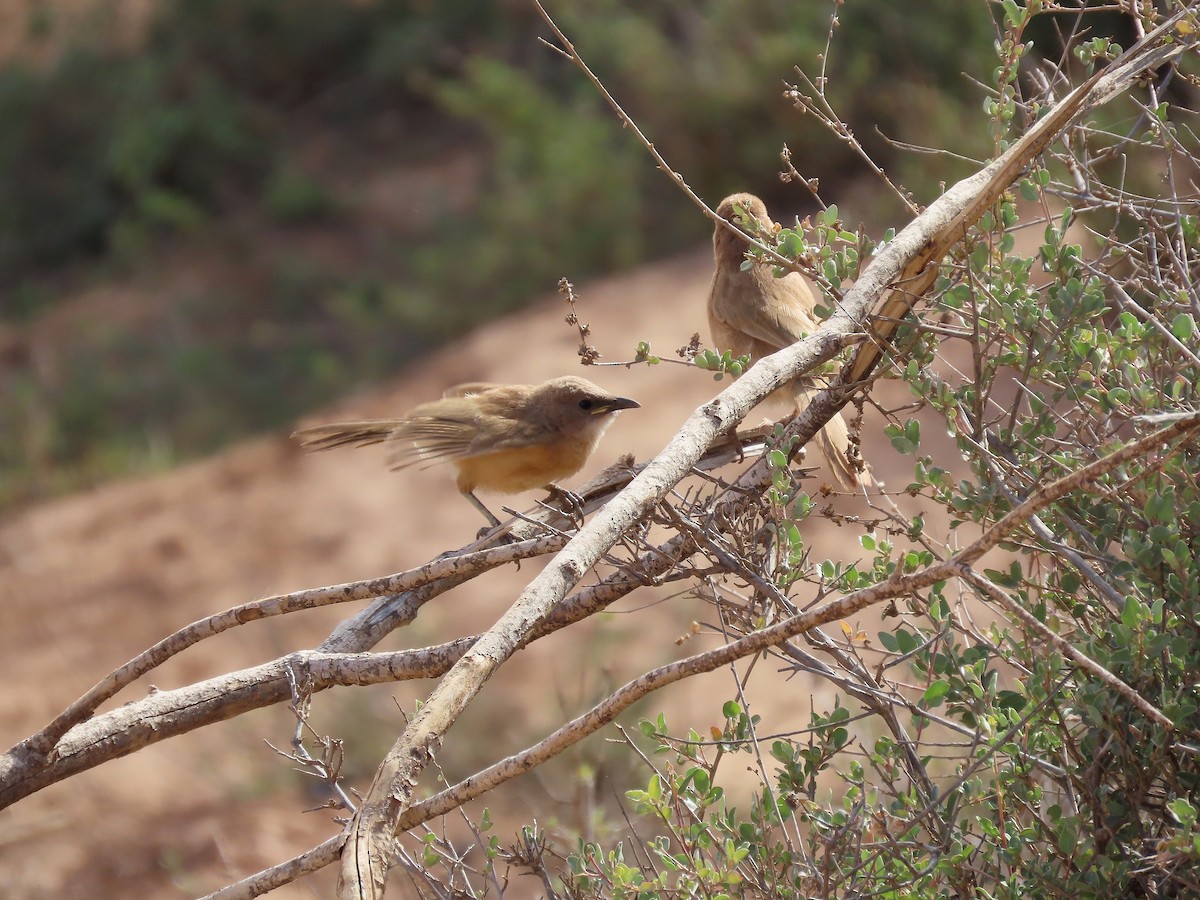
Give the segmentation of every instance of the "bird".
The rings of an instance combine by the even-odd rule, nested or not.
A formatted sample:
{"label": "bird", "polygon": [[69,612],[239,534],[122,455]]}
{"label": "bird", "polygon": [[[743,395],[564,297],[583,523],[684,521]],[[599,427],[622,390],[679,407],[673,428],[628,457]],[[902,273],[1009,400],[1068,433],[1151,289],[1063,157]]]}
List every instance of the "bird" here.
{"label": "bird", "polygon": [[451,462],[456,468],[458,490],[495,526],[501,523],[475,495],[476,489],[505,494],[540,488],[559,492],[554,482],[577,473],[589,457],[617,411],[641,407],[636,401],[610,394],[592,382],[576,376],[562,376],[535,385],[470,382],[447,389],[442,398],[421,404],[400,418],[322,424],[297,430],[292,436],[305,450],[321,451],[343,446],[363,446],[384,443],[391,449],[387,463],[395,470],[422,463]]}
{"label": "bird", "polygon": [[[793,344],[820,326],[814,311],[818,297],[805,276],[793,271],[777,279],[770,264],[753,263],[745,267],[748,241],[715,222],[713,248],[715,268],[707,308],[711,336],[717,350],[730,350],[735,357],[748,355],[752,362]],[[849,430],[845,421],[839,413],[825,425],[817,438],[834,477],[846,489],[869,483],[867,470],[860,473],[850,456]],[[767,234],[775,227],[762,200],[750,193],[735,193],[722,200],[715,211],[718,216],[734,225],[752,223]],[[817,388],[813,379],[802,376],[783,392],[788,393],[798,412],[804,409]]]}

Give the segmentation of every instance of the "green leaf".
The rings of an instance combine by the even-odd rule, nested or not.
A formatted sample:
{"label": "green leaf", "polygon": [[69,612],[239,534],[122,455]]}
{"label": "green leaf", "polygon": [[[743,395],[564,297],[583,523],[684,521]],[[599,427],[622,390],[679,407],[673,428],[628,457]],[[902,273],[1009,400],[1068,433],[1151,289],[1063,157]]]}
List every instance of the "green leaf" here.
{"label": "green leaf", "polygon": [[920,422],[916,419],[910,419],[905,423],[904,430],[905,436],[914,447],[920,446]]}
{"label": "green leaf", "polygon": [[1077,848],[1077,829],[1074,819],[1065,819],[1062,823],[1062,827],[1059,833],[1057,842],[1059,851],[1066,855],[1073,854]]}
{"label": "green leaf", "polygon": [[1195,331],[1195,322],[1192,315],[1188,313],[1181,313],[1175,317],[1172,323],[1171,330],[1175,337],[1182,341],[1187,341],[1191,339]]}
{"label": "green leaf", "polygon": [[939,705],[942,700],[950,691],[950,683],[947,681],[938,681],[932,683],[927,689],[923,697],[923,704],[931,707]]}
{"label": "green leaf", "polygon": [[823,268],[823,273],[830,283],[836,286],[840,283],[841,279],[839,275],[836,262],[832,259],[826,259]]}
{"label": "green leaf", "polygon": [[1009,709],[1015,711],[1019,711],[1024,709],[1028,702],[1026,698],[1019,693],[1008,690],[1000,690],[997,695],[996,706],[1002,709]]}
{"label": "green leaf", "polygon": [[911,440],[907,433],[908,429],[893,425],[887,425],[885,431],[893,446],[899,453],[907,455],[912,453],[916,450],[918,445]]}
{"label": "green leaf", "polygon": [[778,252],[784,256],[792,259],[796,259],[804,254],[806,246],[802,236],[793,230],[782,232],[781,239],[777,246]]}
{"label": "green leaf", "polygon": [[1134,597],[1130,596],[1126,598],[1124,607],[1121,614],[1121,623],[1131,629],[1137,628],[1141,620],[1141,612],[1142,604]]}
{"label": "green leaf", "polygon": [[1005,19],[1007,24],[1014,28],[1018,28],[1022,26],[1028,13],[1026,9],[1020,7],[1012,0],[1002,0],[1002,5],[1005,12]]}
{"label": "green leaf", "polygon": [[1170,811],[1180,823],[1186,827],[1190,827],[1196,822],[1196,810],[1186,798],[1178,798],[1166,804]]}

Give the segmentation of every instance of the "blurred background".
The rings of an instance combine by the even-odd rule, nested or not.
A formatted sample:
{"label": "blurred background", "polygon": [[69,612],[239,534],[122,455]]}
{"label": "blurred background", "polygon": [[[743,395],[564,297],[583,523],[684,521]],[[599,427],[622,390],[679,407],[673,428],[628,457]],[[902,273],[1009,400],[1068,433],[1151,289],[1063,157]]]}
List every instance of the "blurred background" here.
{"label": "blurred background", "polygon": [[[553,286],[565,274],[580,288],[581,315],[607,359],[629,359],[639,339],[667,357],[697,330],[708,341],[703,308],[711,271],[710,224],[661,173],[574,66],[537,41],[550,33],[528,3],[501,0],[0,0],[0,661],[0,740],[6,747],[33,732],[105,673],[187,622],[263,595],[398,572],[470,539],[480,522],[443,473],[384,475],[378,453],[302,456],[285,436],[299,420],[390,415],[463,380],[534,381],[577,369],[576,342]],[[994,150],[981,108],[995,64],[993,6],[983,0],[784,2],[780,0],[597,0],[548,8],[582,55],[678,172],[712,205],[734,189],[759,192],[780,221],[816,208],[811,194],[779,180],[781,146],[851,225],[866,221],[874,234],[909,218],[848,148],[782,96],[798,65],[815,78],[824,64],[830,102],[889,175],[926,203]],[[329,813],[299,814],[325,798],[262,743],[285,746],[295,723],[287,710],[271,708],[158,745],[46,790],[0,813],[0,863],[7,897],[194,896],[302,851],[334,832]],[[451,779],[516,750],[646,668],[701,648],[688,623],[707,614],[695,599],[659,591],[522,653],[502,670],[438,756]],[[646,775],[622,748],[598,739],[520,781],[499,801],[513,822],[539,818],[572,835],[597,836],[619,819],[612,798]],[[588,377],[653,407],[622,414],[584,474],[589,476],[628,449],[647,459],[717,387],[705,372],[646,367],[589,370]],[[165,690],[319,643],[348,610],[335,607],[243,628],[189,650],[147,679]],[[346,742],[348,782],[362,788],[428,683],[320,694],[313,725]],[[384,649],[432,643],[490,625],[537,568],[528,562],[439,599]],[[771,727],[794,727],[814,703],[806,684],[759,683]],[[720,724],[720,690],[700,682],[669,697],[671,724]],[[851,534],[828,519],[807,523],[814,553],[844,554]],[[329,888],[325,877],[282,894],[309,897]],[[887,474],[886,448],[871,446],[874,471]],[[1053,55],[1055,20],[1036,23]],[[900,144],[948,149],[949,156],[902,151]],[[114,703],[145,695],[138,684]]]}
{"label": "blurred background", "polygon": [[[415,364],[422,353],[553,288],[556,279],[619,271],[705,241],[710,225],[661,174],[576,68],[536,40],[549,33],[528,2],[363,0],[1,0],[0,10],[0,511],[120,475],[168,467],[257,432],[286,426],[309,409]],[[712,204],[732,190],[758,190],[778,216],[814,206],[804,189],[779,182],[781,145],[850,220],[892,221],[900,208],[872,202],[883,195],[847,147],[792,107],[782,94],[796,64],[816,75],[834,4],[733,0],[640,3],[601,0],[550,8],[585,58],[677,170]],[[984,97],[965,72],[981,77],[995,34],[987,3],[941,0],[909,5],[859,0],[838,7],[837,39],[826,65],[830,99],[875,159],[925,202],[969,169],[952,157],[900,153],[888,139],[980,157],[991,152],[986,133],[964,133],[960,122]]]}

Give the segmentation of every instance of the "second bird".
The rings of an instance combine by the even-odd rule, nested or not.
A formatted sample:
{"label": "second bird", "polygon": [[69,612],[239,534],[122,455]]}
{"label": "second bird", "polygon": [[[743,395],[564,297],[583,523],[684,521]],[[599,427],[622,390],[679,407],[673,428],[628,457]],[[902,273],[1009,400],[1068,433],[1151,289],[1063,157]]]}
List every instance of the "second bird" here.
{"label": "second bird", "polygon": [[572,476],[583,466],[617,411],[640,406],[637,402],[610,394],[584,378],[564,376],[536,385],[461,384],[446,391],[442,399],[420,404],[402,418],[328,424],[302,429],[292,435],[308,450],[325,450],[345,445],[362,446],[384,442],[393,448],[388,463],[396,469],[424,462],[450,461],[457,468],[457,488],[494,524],[500,524],[474,493],[476,489],[501,493],[515,493],[543,487],[552,488],[556,480]]}
{"label": "second bird", "polygon": [[[771,265],[755,264],[743,269],[748,243],[718,223],[713,236],[715,270],[707,307],[712,340],[718,351],[729,350],[736,356],[747,355],[754,361],[789,346],[817,329],[819,324],[814,312],[816,296],[812,287],[801,274],[793,272],[776,279]],[[870,478],[864,473],[861,477],[849,456],[850,445],[847,424],[840,414],[830,420],[818,435],[818,441],[832,473],[843,487],[853,488]],[[725,198],[716,209],[717,214],[731,223],[752,221],[766,234],[774,227],[763,202],[753,194],[739,193]],[[793,383],[791,393],[797,410],[802,411],[817,388],[812,379],[802,376]]]}

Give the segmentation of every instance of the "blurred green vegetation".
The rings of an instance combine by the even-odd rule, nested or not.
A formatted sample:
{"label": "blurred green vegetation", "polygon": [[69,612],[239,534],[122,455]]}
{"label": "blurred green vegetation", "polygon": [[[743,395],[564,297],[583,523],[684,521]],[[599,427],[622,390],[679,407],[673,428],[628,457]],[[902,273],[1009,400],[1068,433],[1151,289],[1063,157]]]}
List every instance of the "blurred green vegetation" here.
{"label": "blurred green vegetation", "polygon": [[[535,40],[548,30],[525,3],[313,0],[169,0],[158,5],[134,49],[113,20],[98,15],[47,64],[7,63],[0,73],[0,339],[0,461],[0,507],[123,473],[168,465],[259,430],[281,426],[360,382],[391,374],[443,340],[552,288],[558,276],[582,277],[623,268],[704,239],[710,228],[616,119],[579,70]],[[782,211],[804,207],[810,200],[776,178],[785,141],[804,176],[819,176],[827,201],[866,171],[840,142],[792,109],[781,93],[796,64],[815,75],[834,6],[767,0],[600,0],[552,12],[591,65],[679,172],[710,201],[734,189],[755,189]],[[911,4],[858,0],[843,5],[827,65],[830,100],[875,157],[924,201],[968,169],[948,158],[900,154],[882,136],[981,157],[991,152],[987,134],[962,134],[963,111],[984,96],[962,72],[987,82],[995,30],[984,5],[948,0]],[[357,175],[430,163],[464,147],[477,154],[483,175],[466,203],[445,203],[418,229],[404,229],[402,205],[391,219],[367,212],[346,187]],[[61,342],[38,321],[89,286],[174,284],[162,267],[197,258],[197,283],[156,301],[140,323],[62,332]],[[304,251],[299,240],[332,235],[354,248],[338,263]],[[850,212],[888,219],[897,208]],[[31,41],[53,28],[43,16]]]}

